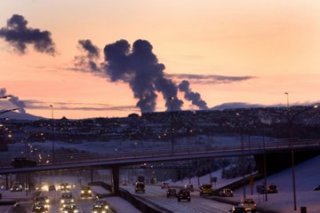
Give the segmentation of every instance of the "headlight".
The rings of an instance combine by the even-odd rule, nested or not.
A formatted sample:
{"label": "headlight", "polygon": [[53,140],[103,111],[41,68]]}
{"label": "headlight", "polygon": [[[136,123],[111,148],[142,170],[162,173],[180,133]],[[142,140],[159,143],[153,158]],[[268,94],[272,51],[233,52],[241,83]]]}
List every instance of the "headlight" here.
{"label": "headlight", "polygon": [[92,193],[92,191],[90,190],[88,190],[88,193]]}
{"label": "headlight", "polygon": [[61,200],[60,203],[64,203],[64,200]]}
{"label": "headlight", "polygon": [[93,213],[99,213],[97,211],[93,211]]}
{"label": "headlight", "polygon": [[107,205],[103,208],[108,209],[109,209],[109,207]]}
{"label": "headlight", "polygon": [[107,212],[103,210],[101,213],[105,213]]}
{"label": "headlight", "polygon": [[48,185],[43,185],[41,188],[42,191],[48,191],[49,187]]}
{"label": "headlight", "polygon": [[82,189],[81,191],[82,195],[84,192]]}
{"label": "headlight", "polygon": [[78,213],[78,210],[76,209],[72,212],[77,213]]}
{"label": "headlight", "polygon": [[49,203],[49,199],[46,199],[45,202],[48,203]]}
{"label": "headlight", "polygon": [[64,211],[64,213],[68,213],[68,211]]}

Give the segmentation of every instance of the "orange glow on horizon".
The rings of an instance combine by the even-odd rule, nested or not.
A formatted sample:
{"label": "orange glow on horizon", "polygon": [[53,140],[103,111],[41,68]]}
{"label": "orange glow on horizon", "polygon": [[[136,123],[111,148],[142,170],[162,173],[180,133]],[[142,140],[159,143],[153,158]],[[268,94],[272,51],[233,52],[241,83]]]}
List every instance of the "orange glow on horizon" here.
{"label": "orange glow on horizon", "polygon": [[[284,103],[283,91],[289,91],[293,102],[304,103],[319,101],[316,91],[320,89],[319,75],[320,37],[320,2],[316,0],[281,2],[274,0],[215,1],[207,0],[196,1],[190,0],[183,1],[155,0],[137,2],[129,0],[109,1],[92,0],[64,1],[40,1],[22,0],[0,2],[1,13],[0,28],[6,25],[6,21],[14,14],[22,14],[28,21],[28,26],[50,31],[59,53],[54,57],[34,52],[30,46],[26,55],[17,55],[10,49],[10,45],[0,38],[0,68],[1,72],[0,87],[17,96],[22,100],[37,100],[48,106],[55,103],[67,103],[78,109],[72,110],[56,109],[56,117],[65,116],[69,118],[126,116],[131,113],[139,111],[128,107],[134,107],[136,103],[129,86],[121,82],[113,83],[107,79],[88,73],[72,71],[74,57],[82,53],[77,47],[78,39],[89,39],[102,50],[106,44],[112,43],[120,39],[127,39],[131,44],[137,39],[147,39],[153,46],[153,52],[157,55],[159,62],[165,64],[167,74],[186,74],[236,76],[250,76],[254,78],[248,80],[222,84],[214,83],[201,84],[191,81],[192,90],[200,93],[210,107],[228,102],[243,102],[268,105]],[[26,112],[50,118],[50,109],[26,108]],[[159,93],[157,111],[165,111],[164,101]],[[183,109],[194,109],[186,100]],[[107,108],[95,111],[93,106]],[[93,110],[80,110],[85,106]]]}

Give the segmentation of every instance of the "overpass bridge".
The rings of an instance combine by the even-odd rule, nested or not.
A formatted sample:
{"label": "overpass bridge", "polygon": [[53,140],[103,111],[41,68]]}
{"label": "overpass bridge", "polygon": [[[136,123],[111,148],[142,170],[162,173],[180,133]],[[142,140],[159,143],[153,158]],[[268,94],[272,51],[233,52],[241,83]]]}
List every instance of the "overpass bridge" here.
{"label": "overpass bridge", "polygon": [[275,153],[286,153],[299,152],[320,151],[320,140],[308,140],[286,139],[276,141],[257,143],[253,142],[249,143],[242,143],[238,145],[228,146],[224,146],[206,147],[202,150],[200,146],[181,147],[173,151],[169,148],[160,150],[149,149],[145,149],[141,152],[128,151],[114,155],[102,156],[90,156],[82,154],[72,154],[72,158],[68,155],[55,155],[56,159],[61,159],[53,164],[45,164],[34,167],[14,168],[8,166],[6,167],[0,167],[0,175],[4,175],[22,173],[27,173],[43,171],[68,169],[89,168],[107,168],[112,170],[112,180],[114,192],[117,193],[119,189],[119,168],[121,167],[146,163],[170,161],[179,161],[197,159],[216,158],[240,156],[248,156],[269,155]]}

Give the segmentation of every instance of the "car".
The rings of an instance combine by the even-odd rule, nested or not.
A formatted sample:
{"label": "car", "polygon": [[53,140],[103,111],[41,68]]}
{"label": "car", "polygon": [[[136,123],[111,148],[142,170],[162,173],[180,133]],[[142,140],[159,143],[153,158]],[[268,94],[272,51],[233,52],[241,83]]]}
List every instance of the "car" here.
{"label": "car", "polygon": [[68,192],[63,192],[65,193],[62,193],[60,200],[60,204],[63,208],[64,207],[68,205],[74,204],[74,199],[72,193]]}
{"label": "car", "polygon": [[92,213],[106,213],[110,211],[108,210],[110,210],[108,205],[106,201],[104,200],[97,200],[95,204],[94,204],[92,209]]}
{"label": "car", "polygon": [[178,193],[177,194],[177,199],[179,203],[181,200],[187,200],[189,203],[191,200],[190,191],[186,189],[180,189]]}
{"label": "car", "polygon": [[191,192],[195,191],[194,190],[194,188],[192,184],[188,184],[184,186],[186,187],[185,188],[189,190]]}
{"label": "car", "polygon": [[244,207],[246,212],[256,212],[256,204],[254,200],[250,198],[247,198],[243,200],[244,201],[240,203],[240,206]]}
{"label": "car", "polygon": [[59,186],[60,191],[67,191],[71,190],[72,186],[68,183],[61,183]]}
{"label": "car", "polygon": [[48,190],[51,191],[56,191],[56,189],[55,185],[49,185],[49,186]]}
{"label": "car", "polygon": [[83,186],[81,187],[80,196],[82,198],[92,198],[93,196],[92,190],[91,190],[90,186]]}
{"label": "car", "polygon": [[10,165],[14,167],[15,168],[31,167],[33,167],[37,166],[37,162],[32,160],[30,160],[24,157],[17,157],[12,160]]}
{"label": "car", "polygon": [[233,197],[233,191],[229,188],[223,188],[223,189],[219,191],[219,196],[224,197]]}
{"label": "car", "polygon": [[44,206],[38,203],[35,203],[34,205],[33,203],[32,210],[31,209],[32,213],[47,213],[48,211],[48,209]]}
{"label": "car", "polygon": [[42,183],[38,185],[34,188],[38,191],[49,191],[49,185],[45,183]]}
{"label": "car", "polygon": [[162,183],[161,188],[161,189],[165,189],[169,188],[169,183],[166,182]]}
{"label": "car", "polygon": [[269,193],[278,193],[278,191],[277,186],[273,184],[269,184],[269,186],[268,184],[265,190],[265,185],[257,185],[257,187],[256,188],[258,193],[262,194]]}
{"label": "car", "polygon": [[172,197],[177,197],[177,190],[172,188],[168,188],[167,191],[167,196],[166,194],[167,198]]}
{"label": "car", "polygon": [[213,195],[213,191],[212,186],[211,184],[203,184],[200,188],[200,196],[207,195]]}
{"label": "car", "polygon": [[22,184],[21,184],[15,183],[17,184],[13,184],[10,188],[10,191],[13,192],[19,192],[23,191],[23,187]]}
{"label": "car", "polygon": [[62,212],[65,213],[78,213],[79,211],[79,210],[75,204],[69,204],[71,205],[67,205],[62,208]]}
{"label": "car", "polygon": [[48,210],[50,206],[50,201],[48,197],[46,196],[36,196],[35,199],[35,203],[39,204],[37,205],[41,205],[43,206]]}

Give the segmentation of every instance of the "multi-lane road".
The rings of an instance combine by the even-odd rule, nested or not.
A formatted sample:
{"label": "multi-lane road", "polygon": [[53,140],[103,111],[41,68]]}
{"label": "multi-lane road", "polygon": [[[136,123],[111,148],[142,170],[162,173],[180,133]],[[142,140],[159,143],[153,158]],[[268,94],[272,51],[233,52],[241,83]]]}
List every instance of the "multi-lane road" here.
{"label": "multi-lane road", "polygon": [[[122,186],[123,188],[136,196],[154,204],[164,208],[172,212],[191,213],[200,213],[198,212],[207,213],[213,212],[220,213],[227,213],[233,206],[226,204],[217,202],[210,199],[207,199],[199,196],[199,191],[191,192],[191,202],[184,201],[178,202],[176,198],[172,197],[168,198],[166,196],[166,189],[162,189],[159,185],[146,185],[146,193],[134,193],[134,186],[129,185],[127,186]],[[96,199],[80,199],[80,188],[81,187],[77,186],[70,190],[74,197],[75,203],[78,207],[79,213],[92,213],[92,207]],[[49,213],[57,213],[61,212],[60,200],[62,192],[57,190],[58,191],[42,191],[41,194],[49,197],[50,201]],[[27,213],[31,212],[33,201],[32,197],[27,200],[21,201],[19,206],[13,208],[9,213],[15,212],[18,213]],[[125,204],[120,202],[112,203],[109,202],[113,209],[120,209],[116,206]],[[93,187],[93,191],[99,191],[100,194],[103,189],[98,187]],[[137,212],[136,208],[131,210],[129,208],[127,212]],[[123,210],[116,211],[119,213],[123,212]],[[16,196],[17,195],[22,192],[16,192]]]}
{"label": "multi-lane road", "polygon": [[146,193],[134,193],[134,186],[125,186],[124,188],[133,194],[157,205],[167,209],[170,211],[178,213],[210,213],[214,212],[219,213],[227,213],[232,207],[231,205],[218,202],[200,196],[198,191],[191,192],[191,202],[185,201],[178,202],[176,197],[171,197],[167,198],[166,193],[168,189],[163,189],[159,186],[153,185],[146,185]]}

